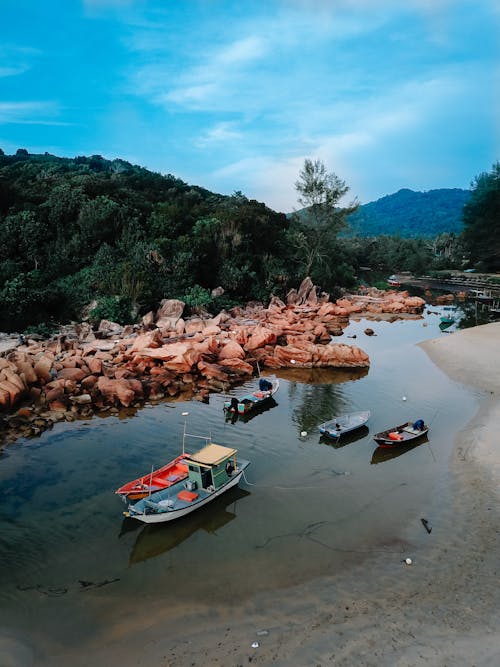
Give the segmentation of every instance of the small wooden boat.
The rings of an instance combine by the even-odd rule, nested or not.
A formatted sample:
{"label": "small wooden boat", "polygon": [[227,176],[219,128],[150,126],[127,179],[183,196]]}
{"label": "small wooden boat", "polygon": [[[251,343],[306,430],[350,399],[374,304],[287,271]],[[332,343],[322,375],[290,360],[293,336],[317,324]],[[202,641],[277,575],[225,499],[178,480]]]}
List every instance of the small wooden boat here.
{"label": "small wooden boat", "polygon": [[224,409],[226,412],[235,413],[239,415],[244,415],[270,401],[279,389],[279,379],[274,376],[267,378],[260,378],[258,388],[254,391],[247,394],[238,399],[235,397],[226,399],[224,403]]}
{"label": "small wooden boat", "polygon": [[185,455],[184,460],[188,468],[188,478],[178,481],[166,488],[151,494],[129,505],[128,510],[124,515],[146,523],[157,523],[169,521],[182,517],[207,504],[231,488],[238,484],[246,468],[250,465],[249,461],[235,458],[238,450],[213,443],[209,443],[197,452]]}
{"label": "small wooden boat", "polygon": [[407,422],[390,428],[374,435],[374,440],[378,443],[380,447],[393,447],[406,446],[411,442],[423,437],[428,433],[429,427],[424,424],[423,420],[420,419],[415,422]]}
{"label": "small wooden boat", "polygon": [[361,411],[359,412],[345,413],[334,418],[320,425],[319,430],[322,435],[337,439],[347,433],[364,426],[370,417],[370,411]]}
{"label": "small wooden boat", "polygon": [[185,460],[185,455],[179,455],[164,466],[140,477],[126,483],[114,492],[127,501],[133,501],[141,499],[153,493],[169,487],[178,482],[188,477],[188,466]]}

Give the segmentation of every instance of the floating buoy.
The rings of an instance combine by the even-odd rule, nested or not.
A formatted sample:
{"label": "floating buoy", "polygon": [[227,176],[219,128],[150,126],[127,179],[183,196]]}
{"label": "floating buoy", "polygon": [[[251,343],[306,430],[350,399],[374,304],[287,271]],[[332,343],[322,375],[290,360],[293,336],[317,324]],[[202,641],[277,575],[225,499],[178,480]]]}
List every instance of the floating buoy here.
{"label": "floating buoy", "polygon": [[406,395],[405,397],[404,395],[402,398],[403,401],[406,401],[407,399]]}
{"label": "floating buoy", "polygon": [[408,557],[408,558],[405,559],[405,562],[407,565],[411,565],[412,563],[412,559]]}
{"label": "floating buoy", "polygon": [[306,437],[307,435],[307,431],[301,431],[301,437]]}
{"label": "floating buoy", "polygon": [[291,364],[296,364],[296,360],[292,359],[290,361]]}

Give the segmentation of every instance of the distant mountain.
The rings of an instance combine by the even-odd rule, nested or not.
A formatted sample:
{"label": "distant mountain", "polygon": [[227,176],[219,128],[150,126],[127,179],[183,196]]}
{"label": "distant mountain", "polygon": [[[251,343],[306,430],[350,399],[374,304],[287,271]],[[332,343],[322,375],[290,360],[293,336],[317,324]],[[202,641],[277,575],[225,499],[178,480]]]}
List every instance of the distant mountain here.
{"label": "distant mountain", "polygon": [[460,233],[463,227],[462,218],[462,210],[470,195],[470,190],[456,189],[437,189],[424,192],[416,192],[409,189],[402,189],[393,194],[385,196],[373,202],[360,206],[358,210],[348,217],[350,228],[345,234],[349,236],[356,235],[367,237],[383,235],[398,235],[405,238],[426,237],[434,237],[444,232]]}

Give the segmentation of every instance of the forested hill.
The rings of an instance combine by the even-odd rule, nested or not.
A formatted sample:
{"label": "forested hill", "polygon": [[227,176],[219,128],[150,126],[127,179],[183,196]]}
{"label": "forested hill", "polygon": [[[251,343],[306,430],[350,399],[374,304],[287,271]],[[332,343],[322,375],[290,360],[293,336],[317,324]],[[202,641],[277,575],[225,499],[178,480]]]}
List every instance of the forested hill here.
{"label": "forested hill", "polygon": [[161,299],[177,297],[194,306],[209,303],[212,289],[222,284],[228,298],[240,301],[267,298],[273,286],[286,279],[296,283],[298,277],[291,271],[284,236],[289,225],[286,216],[242,195],[223,196],[186,183],[171,175],[162,175],[119,159],[109,161],[98,155],[61,158],[48,154],[34,155],[20,148],[14,156],[0,152],[0,331],[18,331],[32,323],[78,319],[83,307],[95,300],[99,304],[94,316],[128,322],[133,315],[156,307]]}
{"label": "forested hill", "polygon": [[350,227],[348,234],[369,237],[383,235],[398,235],[403,238],[434,237],[444,232],[460,233],[463,227],[462,216],[464,205],[470,197],[470,191],[461,189],[437,189],[424,192],[418,192],[407,189],[402,189],[397,192],[370,203],[360,206],[358,210],[349,216],[348,220]]}

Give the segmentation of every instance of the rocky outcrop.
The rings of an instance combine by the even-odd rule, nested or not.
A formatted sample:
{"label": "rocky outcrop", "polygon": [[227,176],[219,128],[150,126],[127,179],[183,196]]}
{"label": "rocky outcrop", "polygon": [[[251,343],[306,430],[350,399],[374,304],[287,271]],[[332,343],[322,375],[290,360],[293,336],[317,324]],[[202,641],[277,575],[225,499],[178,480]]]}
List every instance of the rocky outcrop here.
{"label": "rocky outcrop", "polygon": [[367,354],[354,345],[333,343],[331,337],[340,336],[350,317],[366,313],[419,313],[425,302],[404,292],[379,293],[372,291],[345,297],[333,303],[318,297],[316,288],[308,281],[285,303],[274,296],[268,306],[254,302],[211,317],[208,313],[183,320],[184,303],[176,300],[164,300],[155,315],[143,318],[141,325],[124,327],[105,321],[94,332],[86,325],[78,325],[47,341],[29,340],[0,356],[0,409],[6,415],[3,426],[20,425],[30,433],[40,432],[45,425],[61,419],[73,420],[80,415],[87,416],[93,412],[140,405],[144,402],[184,394],[205,401],[210,392],[224,390],[253,374],[257,368],[317,367],[366,368],[370,362]]}

